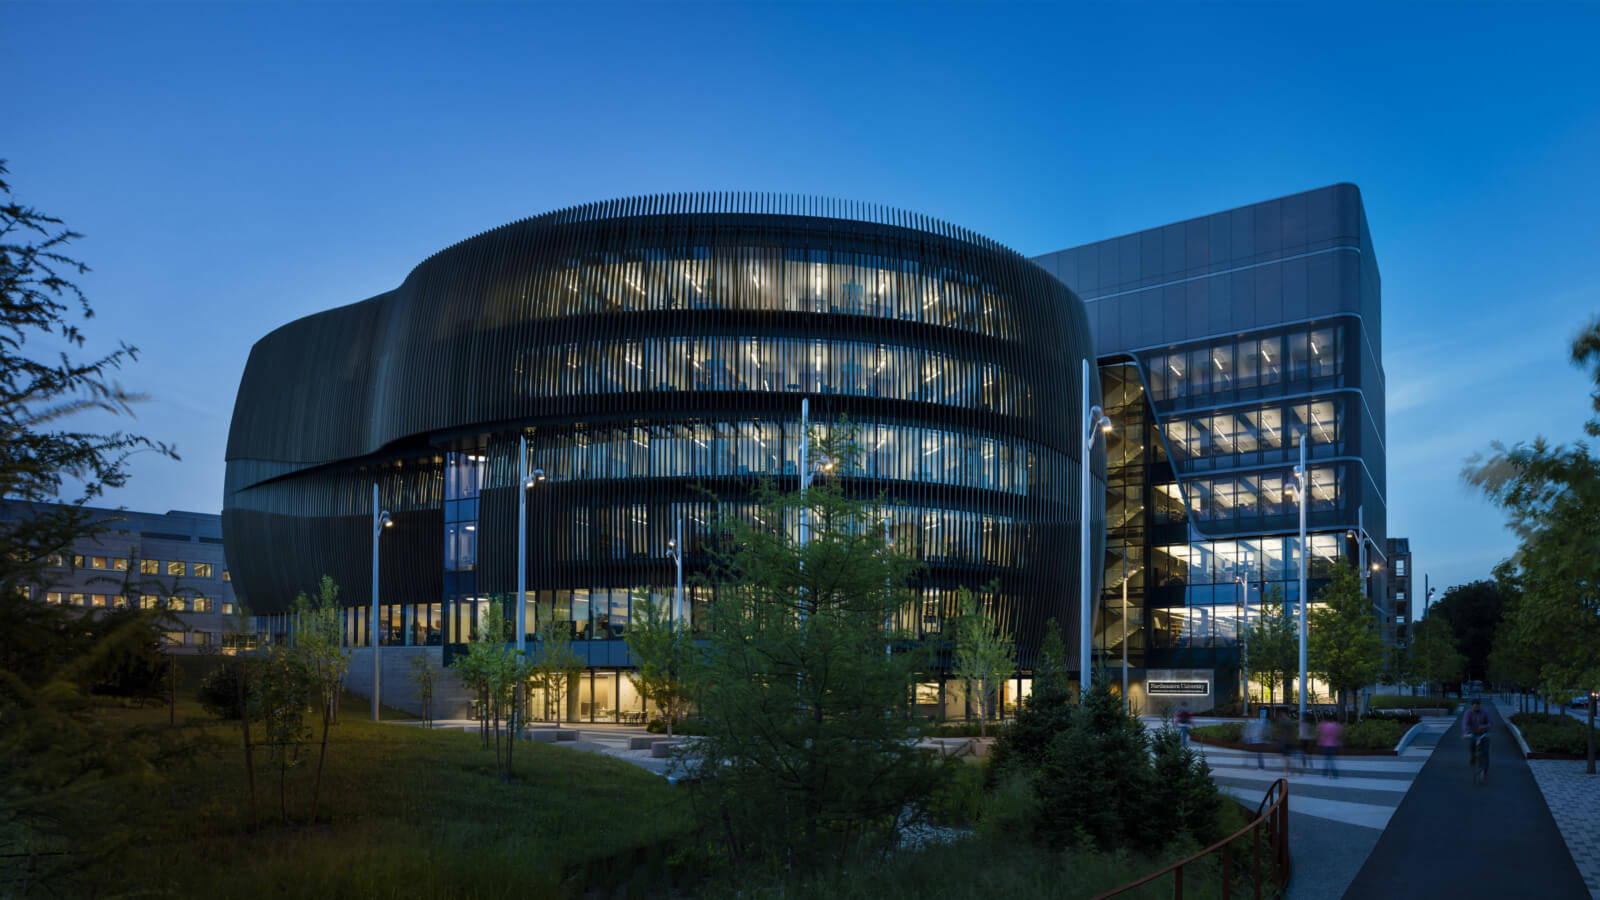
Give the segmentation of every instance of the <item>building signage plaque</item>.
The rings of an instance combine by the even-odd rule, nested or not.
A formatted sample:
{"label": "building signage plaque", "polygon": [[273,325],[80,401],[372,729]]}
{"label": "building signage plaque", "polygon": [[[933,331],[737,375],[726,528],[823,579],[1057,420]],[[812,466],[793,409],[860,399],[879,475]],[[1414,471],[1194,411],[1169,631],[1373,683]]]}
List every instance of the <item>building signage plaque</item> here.
{"label": "building signage plaque", "polygon": [[1165,695],[1169,696],[1180,695],[1185,696],[1208,695],[1210,691],[1210,683],[1199,679],[1198,681],[1147,681],[1147,694],[1154,696]]}

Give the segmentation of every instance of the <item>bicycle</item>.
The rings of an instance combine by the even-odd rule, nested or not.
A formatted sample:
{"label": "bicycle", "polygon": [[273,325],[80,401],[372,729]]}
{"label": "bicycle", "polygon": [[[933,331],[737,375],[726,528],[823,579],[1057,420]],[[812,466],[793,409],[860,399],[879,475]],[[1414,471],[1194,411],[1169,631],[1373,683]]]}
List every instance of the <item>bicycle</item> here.
{"label": "bicycle", "polygon": [[1488,733],[1484,732],[1473,737],[1474,771],[1474,785],[1480,785],[1486,781],[1489,761]]}

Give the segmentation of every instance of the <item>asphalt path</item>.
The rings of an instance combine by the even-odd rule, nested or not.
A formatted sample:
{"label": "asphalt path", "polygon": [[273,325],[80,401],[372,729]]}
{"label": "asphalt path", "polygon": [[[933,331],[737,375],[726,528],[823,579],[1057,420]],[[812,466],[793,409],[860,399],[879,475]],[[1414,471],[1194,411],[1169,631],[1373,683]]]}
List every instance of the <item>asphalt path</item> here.
{"label": "asphalt path", "polygon": [[1535,897],[1547,900],[1589,900],[1589,893],[1526,762],[1520,758],[1513,739],[1497,712],[1489,709],[1493,724],[1490,734],[1491,758],[1487,782],[1476,786],[1468,763],[1469,747],[1458,722],[1439,740],[1440,744],[1411,787],[1344,896],[1345,900],[1380,897],[1431,898],[1449,899]]}

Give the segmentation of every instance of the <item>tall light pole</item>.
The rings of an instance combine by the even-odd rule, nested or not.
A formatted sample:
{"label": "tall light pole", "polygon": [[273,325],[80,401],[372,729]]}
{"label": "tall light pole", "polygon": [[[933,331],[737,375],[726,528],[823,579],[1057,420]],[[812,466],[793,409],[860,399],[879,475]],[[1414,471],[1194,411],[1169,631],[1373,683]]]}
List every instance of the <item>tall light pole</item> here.
{"label": "tall light pole", "polygon": [[1308,687],[1307,662],[1307,611],[1309,603],[1307,593],[1309,559],[1307,535],[1307,509],[1308,479],[1306,436],[1302,429],[1298,434],[1299,448],[1299,461],[1294,470],[1297,487],[1296,491],[1299,509],[1299,611],[1298,622],[1299,652],[1299,685],[1298,710],[1300,721],[1305,721],[1306,711],[1306,694]]}
{"label": "tall light pole", "polygon": [[1240,672],[1243,713],[1247,719],[1249,715],[1248,643],[1248,569],[1244,576],[1235,576],[1240,589],[1240,602],[1242,614],[1239,635],[1241,658]]}
{"label": "tall light pole", "polygon": [[1080,697],[1086,696],[1090,688],[1092,612],[1090,556],[1090,519],[1089,512],[1090,468],[1093,445],[1098,434],[1111,432],[1112,424],[1099,405],[1090,407],[1090,362],[1084,358],[1082,366],[1082,402],[1080,409],[1084,410],[1084,424],[1080,487],[1080,558],[1081,562],[1080,595]]}
{"label": "tall light pole", "polygon": [[671,620],[675,623],[682,623],[686,629],[689,625],[684,616],[685,611],[682,598],[683,564],[682,518],[677,518],[675,537],[668,540],[666,556],[674,561],[676,570],[676,583]]}
{"label": "tall light pole", "polygon": [[379,722],[380,698],[380,678],[379,655],[380,644],[379,619],[379,539],[384,529],[393,526],[393,521],[388,511],[380,509],[378,483],[373,483],[371,565],[371,630],[373,666],[372,679],[371,712],[373,722]]}
{"label": "tall light pole", "polygon": [[546,475],[542,468],[534,469],[530,474],[527,467],[526,435],[519,437],[517,539],[516,605],[515,620],[516,634],[515,647],[520,652],[526,652],[527,616],[526,604],[527,561],[526,557],[527,539],[527,492],[545,481]]}

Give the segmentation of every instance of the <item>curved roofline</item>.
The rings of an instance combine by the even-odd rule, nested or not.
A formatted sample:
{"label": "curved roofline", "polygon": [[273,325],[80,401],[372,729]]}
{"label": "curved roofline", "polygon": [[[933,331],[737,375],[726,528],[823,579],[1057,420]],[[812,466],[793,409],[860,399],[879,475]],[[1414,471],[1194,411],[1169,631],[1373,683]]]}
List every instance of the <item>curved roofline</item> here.
{"label": "curved roofline", "polygon": [[939,235],[1032,262],[1029,258],[1010,247],[985,236],[938,218],[888,205],[821,196],[775,192],[713,191],[633,195],[560,208],[489,228],[437,250],[419,263],[413,270],[451,250],[502,229],[534,223],[564,225],[646,216],[701,215],[709,214],[758,215],[880,225]]}

